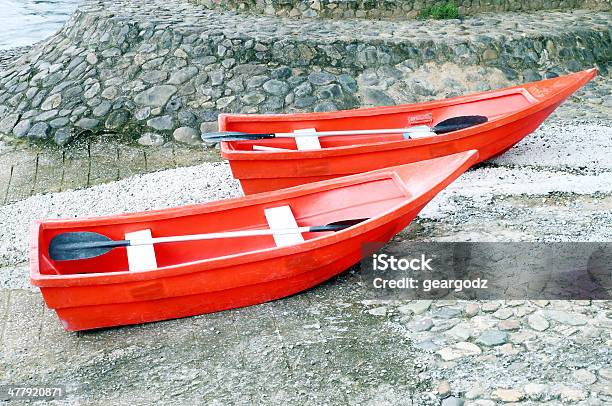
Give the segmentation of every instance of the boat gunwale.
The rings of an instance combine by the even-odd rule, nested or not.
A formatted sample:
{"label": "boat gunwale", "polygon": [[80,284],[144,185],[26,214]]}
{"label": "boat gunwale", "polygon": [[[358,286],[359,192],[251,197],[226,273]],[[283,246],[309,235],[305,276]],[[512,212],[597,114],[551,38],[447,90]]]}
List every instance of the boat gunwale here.
{"label": "boat gunwale", "polygon": [[[40,264],[39,235],[42,227],[63,228],[68,224],[86,222],[93,225],[116,224],[119,218],[122,224],[129,222],[130,217],[137,217],[140,221],[144,216],[149,220],[160,220],[162,215],[168,214],[178,216],[209,213],[220,206],[232,205],[228,209],[240,208],[250,204],[262,204],[302,196],[309,193],[318,192],[377,180],[394,179],[399,191],[408,195],[406,188],[398,178],[397,168],[414,164],[408,164],[385,168],[365,173],[342,177],[276,191],[219,201],[150,211],[81,219],[62,219],[40,220],[33,223],[30,244],[30,280],[33,285],[42,288],[49,287],[66,288],[78,286],[104,285],[120,283],[135,282],[179,276],[196,272],[205,272],[213,269],[224,268],[312,251],[324,246],[331,245],[367,232],[391,222],[405,214],[415,207],[425,204],[478,160],[478,151],[470,150],[431,160],[439,160],[455,156],[460,162],[444,178],[437,181],[432,180],[432,186],[419,195],[407,196],[407,200],[364,222],[350,228],[326,235],[322,235],[298,244],[284,247],[274,247],[182,263],[146,271],[126,271],[77,274],[40,274]],[[179,214],[184,209],[191,210],[200,209],[197,213],[192,212]],[[163,219],[174,218],[163,216]]]}
{"label": "boat gunwale", "polygon": [[[559,100],[568,97],[593,78],[597,72],[597,67],[586,70],[551,79],[532,82],[506,88],[420,103],[395,106],[388,106],[320,113],[310,113],[257,115],[257,120],[253,120],[254,115],[244,115],[220,114],[219,119],[220,127],[228,123],[230,118],[234,122],[246,122],[250,121],[267,122],[274,122],[281,117],[286,121],[300,121],[305,119],[312,120],[314,114],[322,120],[331,120],[358,116],[365,117],[433,109],[441,107],[458,105],[477,101],[497,98],[520,93],[532,103],[528,106],[511,113],[503,115],[482,124],[441,135],[416,139],[384,141],[325,148],[318,150],[260,151],[237,150],[231,147],[231,143],[221,142],[221,155],[230,161],[284,160],[317,159],[391,150],[435,144],[439,144],[465,138],[498,128],[523,119],[549,107]],[[569,76],[572,82],[540,99],[536,98],[528,91],[527,87],[541,82],[568,79]]]}

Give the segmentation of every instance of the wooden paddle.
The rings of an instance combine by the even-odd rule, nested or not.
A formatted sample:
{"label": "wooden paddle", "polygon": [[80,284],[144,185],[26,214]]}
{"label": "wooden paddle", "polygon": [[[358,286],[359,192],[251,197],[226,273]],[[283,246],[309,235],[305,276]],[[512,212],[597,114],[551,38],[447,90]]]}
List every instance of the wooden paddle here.
{"label": "wooden paddle", "polygon": [[292,138],[310,136],[322,137],[327,136],[371,135],[386,134],[401,134],[415,132],[424,132],[423,127],[427,130],[438,134],[442,134],[467,128],[484,123],[488,121],[487,117],[475,115],[473,116],[460,116],[447,119],[441,122],[432,128],[424,126],[390,129],[351,130],[341,131],[330,131],[295,133],[259,133],[229,132],[214,132],[202,134],[202,138],[205,142],[236,141],[265,139],[282,138]]}
{"label": "wooden paddle", "polygon": [[118,247],[136,246],[177,242],[231,238],[300,233],[339,231],[368,220],[368,218],[361,218],[330,223],[322,226],[308,226],[276,230],[266,229],[225,232],[164,237],[135,240],[114,240],[104,235],[93,232],[66,232],[53,237],[49,246],[49,255],[52,260],[59,261],[75,260],[92,258],[105,254]]}

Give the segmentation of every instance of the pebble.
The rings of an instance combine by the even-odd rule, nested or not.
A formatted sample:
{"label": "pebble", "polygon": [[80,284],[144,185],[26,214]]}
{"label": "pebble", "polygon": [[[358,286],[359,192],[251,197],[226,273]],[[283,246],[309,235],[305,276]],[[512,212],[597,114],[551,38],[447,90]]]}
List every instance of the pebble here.
{"label": "pebble", "polygon": [[478,355],[482,353],[481,349],[476,345],[469,342],[460,342],[441,349],[437,352],[441,357],[445,361],[450,361],[474,355]]}
{"label": "pebble", "polygon": [[478,343],[490,347],[505,344],[508,340],[508,333],[503,331],[495,330],[486,330],[480,335],[476,341]]}
{"label": "pebble", "polygon": [[19,120],[20,117],[19,114],[9,114],[1,120],[0,121],[0,134],[9,134],[13,129]]}
{"label": "pebble", "polygon": [[147,126],[159,131],[168,130],[172,130],[174,127],[174,120],[172,116],[168,115],[164,115],[164,116],[152,118],[147,121]]}
{"label": "pebble", "polygon": [[431,300],[419,300],[408,304],[398,307],[398,311],[403,314],[411,314],[418,315],[422,314],[427,311],[430,307],[432,302]]}
{"label": "pebble", "polygon": [[434,325],[433,321],[429,318],[425,318],[418,320],[414,320],[407,324],[406,328],[412,331],[418,332],[430,330]]}
{"label": "pebble", "polygon": [[38,139],[46,139],[50,131],[50,127],[47,123],[43,122],[41,122],[34,124],[29,130],[27,135],[31,138]]}
{"label": "pebble", "polygon": [[537,314],[533,314],[528,317],[528,323],[531,328],[537,331],[544,331],[548,329],[550,325],[548,321],[543,317]]}
{"label": "pebble", "polygon": [[145,133],[139,138],[137,142],[141,145],[146,146],[162,146],[165,142],[164,138],[161,134],[149,132],[148,132],[146,133]]}
{"label": "pebble", "polygon": [[75,126],[88,130],[92,130],[99,125],[99,120],[88,118],[82,118],[75,123]]}
{"label": "pebble", "polygon": [[523,394],[521,391],[514,389],[497,389],[492,392],[492,397],[505,403],[516,402],[520,402],[523,398]]}
{"label": "pebble", "polygon": [[520,327],[520,323],[517,319],[513,319],[511,320],[504,320],[499,323],[498,323],[497,327],[501,330],[506,331],[518,330]]}
{"label": "pebble", "polygon": [[603,368],[598,371],[600,377],[609,381],[612,381],[612,368]]}
{"label": "pebble", "polygon": [[500,308],[501,304],[497,301],[488,301],[481,305],[481,310],[486,313],[491,313],[496,311]]}
{"label": "pebble", "polygon": [[13,131],[13,135],[18,138],[21,138],[27,135],[32,123],[31,124],[31,120],[27,119],[23,120],[16,124],[12,131]]}
{"label": "pebble", "polygon": [[171,96],[175,94],[177,90],[176,86],[168,85],[158,85],[160,86],[155,86],[136,95],[134,100],[137,104],[144,105],[152,107],[162,107],[166,105]]}
{"label": "pebble", "polygon": [[438,318],[447,319],[451,319],[461,315],[461,310],[457,308],[449,307],[442,307],[442,308],[433,312],[433,316]]}
{"label": "pebble", "polygon": [[451,389],[449,382],[445,380],[439,382],[436,389],[439,397],[444,398],[445,398],[450,395]]}
{"label": "pebble", "polygon": [[462,341],[465,341],[469,339],[472,335],[472,330],[466,326],[459,324],[454,326],[454,327],[447,331],[447,334],[459,339]]}
{"label": "pebble", "polygon": [[471,303],[467,304],[464,310],[465,315],[470,318],[473,317],[478,314],[480,310],[480,306],[476,303]]}
{"label": "pebble", "polygon": [[582,314],[577,313],[573,312],[568,312],[557,310],[548,310],[544,312],[544,316],[549,319],[560,323],[572,326],[582,326],[588,323],[588,318]]}
{"label": "pebble", "polygon": [[199,131],[193,128],[189,127],[180,127],[173,132],[173,138],[178,141],[181,142],[192,145],[200,145],[202,142]]}
{"label": "pebble", "polygon": [[74,134],[75,132],[73,128],[67,127],[63,127],[58,129],[57,129],[54,135],[54,141],[57,145],[62,146],[66,145],[69,142],[74,138]]}
{"label": "pebble", "polygon": [[457,397],[451,396],[450,397],[443,399],[441,403],[441,406],[463,406],[465,402],[463,399]]}
{"label": "pebble", "polygon": [[508,308],[501,308],[494,312],[493,315],[496,318],[504,320],[509,318],[510,317],[514,314],[513,310]]}

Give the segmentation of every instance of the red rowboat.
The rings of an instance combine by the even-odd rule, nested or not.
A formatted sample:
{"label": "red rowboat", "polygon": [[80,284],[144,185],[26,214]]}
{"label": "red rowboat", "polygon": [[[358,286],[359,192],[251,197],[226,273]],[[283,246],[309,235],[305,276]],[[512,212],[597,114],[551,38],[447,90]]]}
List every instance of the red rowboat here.
{"label": "red rowboat", "polygon": [[[481,161],[503,153],[536,129],[562,102],[596,75],[596,68],[577,73],[504,89],[418,104],[361,109],[335,112],[280,115],[220,115],[219,120],[220,131],[255,133],[284,133],[304,129],[313,129],[317,131],[366,130],[402,128],[417,124],[435,125],[448,118],[467,115],[479,115],[488,117],[488,122],[458,131],[415,139],[405,139],[401,134],[381,135],[360,135],[320,137],[321,149],[297,150],[295,138],[280,138],[264,140],[224,142],[221,147],[222,155],[229,160],[234,177],[240,180],[244,193],[249,194],[278,189],[442,156],[472,149],[478,150]],[[270,146],[286,150],[270,150]],[[253,150],[261,147],[268,150]]]}
{"label": "red rowboat", "polygon": [[[385,242],[407,226],[433,197],[477,161],[478,151],[469,151],[444,157],[311,184],[305,186],[235,199],[169,209],[97,218],[40,221],[33,225],[30,254],[32,284],[39,287],[48,307],[56,311],[65,329],[72,331],[140,323],[200,314],[256,304],[291,295],[318,284],[336,275],[359,261],[362,244],[368,242]],[[273,236],[266,236],[148,245],[155,267],[148,270],[131,270],[132,264],[128,248],[118,248],[98,257],[80,260],[55,261],[50,258],[49,245],[54,237],[67,232],[96,232],[120,241],[127,234],[147,230],[154,237],[273,228],[268,215],[269,211],[288,206],[293,222],[299,226],[320,224],[353,218],[368,218],[364,222],[337,232],[293,234],[303,241],[283,245]]]}

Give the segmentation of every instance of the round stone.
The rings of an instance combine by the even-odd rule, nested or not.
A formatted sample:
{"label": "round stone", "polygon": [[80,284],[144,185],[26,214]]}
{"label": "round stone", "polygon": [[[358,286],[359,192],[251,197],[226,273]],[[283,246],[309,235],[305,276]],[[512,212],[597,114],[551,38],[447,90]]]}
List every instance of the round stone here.
{"label": "round stone", "polygon": [[98,126],[100,122],[99,121],[99,120],[88,118],[82,118],[76,122],[75,126],[82,128],[86,130],[92,130]]}
{"label": "round stone", "polygon": [[308,77],[309,80],[312,84],[320,86],[325,85],[332,83],[335,79],[335,76],[329,73],[325,72],[314,72],[316,73],[311,73]]}
{"label": "round stone", "polygon": [[174,139],[177,141],[192,145],[200,145],[202,141],[200,136],[200,132],[194,128],[190,127],[180,127],[175,130],[173,134]]}
{"label": "round stone", "polygon": [[189,66],[172,73],[168,82],[169,84],[178,85],[185,83],[193,77],[198,74],[198,68],[194,66]]}
{"label": "round stone", "polygon": [[97,82],[93,84],[83,95],[86,99],[90,99],[96,96],[100,91],[100,89],[101,87],[99,82]]}
{"label": "round stone", "polygon": [[149,106],[154,107],[163,107],[167,103],[171,96],[175,94],[177,90],[176,86],[168,85],[158,85],[160,86],[155,86],[138,94],[134,99],[137,104]]}
{"label": "round stone", "polygon": [[101,93],[102,98],[109,99],[115,99],[117,96],[119,92],[119,91],[116,86],[112,86],[107,88]]}
{"label": "round stone", "polygon": [[61,103],[62,98],[61,94],[54,94],[46,99],[41,105],[41,109],[46,111],[49,110],[56,109]]}
{"label": "round stone", "polygon": [[137,119],[135,120],[141,121],[147,119],[151,114],[151,108],[149,107],[144,107],[135,111],[134,116]]}
{"label": "round stone", "polygon": [[468,342],[460,342],[441,349],[437,352],[444,361],[451,361],[465,357],[470,356],[481,354],[481,349],[476,345],[472,343]]}
{"label": "round stone", "polygon": [[156,117],[148,120],[146,125],[159,131],[168,130],[172,130],[174,127],[174,120],[172,116],[168,115],[163,115],[165,116]]}
{"label": "round stone", "polygon": [[110,110],[112,106],[110,102],[106,101],[102,101],[100,104],[93,109],[93,115],[97,117],[105,116]]}
{"label": "round stone", "polygon": [[450,397],[443,399],[441,403],[441,406],[463,406],[465,402],[463,399],[457,397],[451,396]]}
{"label": "round stone", "polygon": [[0,134],[10,134],[15,126],[19,120],[20,117],[19,114],[8,114],[4,119],[0,120]]}
{"label": "round stone", "polygon": [[264,101],[266,97],[265,96],[265,95],[259,92],[250,92],[241,97],[242,102],[248,105],[258,105]]}
{"label": "round stone", "polygon": [[25,119],[16,124],[14,128],[13,129],[13,135],[18,138],[21,138],[27,135],[28,131],[30,130],[31,124],[31,120],[27,119]]}
{"label": "round stone", "polygon": [[429,318],[422,318],[424,319],[416,320],[412,321],[406,326],[409,330],[417,332],[426,331],[432,328],[434,324],[432,320]]}
{"label": "round stone", "polygon": [[449,394],[450,396],[451,388],[449,382],[445,380],[439,382],[436,389],[439,397],[446,398]]}
{"label": "round stone", "polygon": [[588,320],[585,315],[573,312],[567,312],[559,310],[548,310],[543,313],[547,319],[555,321],[559,323],[568,325],[573,326],[582,326],[587,324]]}
{"label": "round stone", "polygon": [[395,101],[389,96],[384,92],[382,90],[370,88],[363,89],[361,96],[363,104],[374,106],[378,106],[395,105]]}
{"label": "round stone", "polygon": [[130,117],[130,113],[125,110],[116,110],[111,112],[105,122],[105,128],[112,130],[116,130],[120,128],[127,123]]}
{"label": "round stone", "polygon": [[137,142],[141,145],[146,146],[162,146],[165,142],[164,138],[161,134],[149,132],[147,132],[140,137]]}
{"label": "round stone", "polygon": [[92,65],[96,65],[98,61],[98,59],[95,53],[91,52],[89,52],[86,57],[86,61],[90,64]]}
{"label": "round stone", "polygon": [[537,331],[544,331],[548,329],[550,325],[548,321],[544,318],[541,316],[537,314],[532,314],[527,319],[529,326],[533,329]]}
{"label": "round stone", "polygon": [[270,94],[279,96],[287,94],[289,90],[288,84],[279,80],[275,79],[271,79],[263,84],[263,88],[266,92]]}
{"label": "round stone", "polygon": [[55,128],[60,128],[66,126],[69,122],[69,121],[68,117],[60,117],[50,121],[49,123],[52,128],[57,129]]}
{"label": "round stone", "polygon": [[71,128],[67,127],[64,127],[57,129],[54,135],[54,140],[57,145],[61,146],[65,145],[72,139],[74,135],[74,130]]}
{"label": "round stone", "polygon": [[44,122],[41,122],[34,124],[30,129],[27,135],[29,138],[42,139],[46,139],[49,135],[50,130],[50,126],[46,123]]}
{"label": "round stone", "polygon": [[508,339],[508,333],[503,331],[495,330],[486,330],[480,335],[476,341],[478,343],[490,347],[505,344]]}

